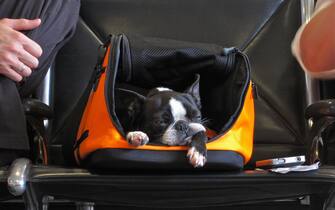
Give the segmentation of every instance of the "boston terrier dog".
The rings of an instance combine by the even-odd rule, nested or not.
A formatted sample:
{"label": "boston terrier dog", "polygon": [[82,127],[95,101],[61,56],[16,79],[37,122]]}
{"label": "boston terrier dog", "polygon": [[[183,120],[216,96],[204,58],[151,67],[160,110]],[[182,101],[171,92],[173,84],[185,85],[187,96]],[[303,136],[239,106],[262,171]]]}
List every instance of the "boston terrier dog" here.
{"label": "boston terrier dog", "polygon": [[162,87],[158,87],[150,90],[146,97],[138,94],[132,98],[127,108],[128,116],[130,116],[130,121],[127,122],[126,138],[129,144],[136,146],[144,145],[150,142],[155,143],[159,143],[172,146],[179,145],[188,145],[189,147],[187,155],[190,163],[195,167],[203,167],[207,159],[207,153],[206,144],[207,140],[205,127],[202,124],[201,107],[199,89],[199,74],[196,80],[185,92],[178,92],[168,88]]}

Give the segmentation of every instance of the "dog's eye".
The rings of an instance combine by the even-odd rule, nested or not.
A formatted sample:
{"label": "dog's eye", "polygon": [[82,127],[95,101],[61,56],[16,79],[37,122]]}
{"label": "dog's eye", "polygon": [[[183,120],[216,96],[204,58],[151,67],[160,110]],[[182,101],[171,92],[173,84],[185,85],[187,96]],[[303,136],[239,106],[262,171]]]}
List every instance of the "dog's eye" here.
{"label": "dog's eye", "polygon": [[170,119],[170,115],[168,113],[164,113],[162,116],[163,119],[167,124]]}
{"label": "dog's eye", "polygon": [[156,126],[165,126],[170,123],[171,119],[171,115],[170,117],[169,113],[164,113],[160,115],[155,117],[154,119],[153,117],[152,123]]}
{"label": "dog's eye", "polygon": [[194,120],[195,121],[200,122],[201,120],[201,115],[198,115],[193,118]]}
{"label": "dog's eye", "polygon": [[168,123],[165,119],[161,118],[163,119],[156,119],[152,122],[157,126],[163,126],[167,124]]}

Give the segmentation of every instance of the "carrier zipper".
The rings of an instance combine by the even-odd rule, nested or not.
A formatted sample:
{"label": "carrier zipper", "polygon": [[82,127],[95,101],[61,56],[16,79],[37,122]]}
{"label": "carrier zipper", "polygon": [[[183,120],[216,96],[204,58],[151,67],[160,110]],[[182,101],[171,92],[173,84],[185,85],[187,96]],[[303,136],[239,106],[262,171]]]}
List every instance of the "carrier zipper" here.
{"label": "carrier zipper", "polygon": [[230,128],[231,130],[231,128],[236,120],[236,116],[239,116],[243,108],[244,103],[250,82],[250,63],[248,57],[242,52],[239,49],[235,48],[225,48],[227,49],[223,52],[225,53],[229,53],[234,52],[234,55],[238,55],[242,57],[247,69],[246,76],[246,81],[247,81],[244,86],[243,89],[242,99],[240,101],[238,111],[233,114],[233,118],[231,118],[226,127],[225,127],[220,130],[220,134],[209,140],[208,141],[208,142],[212,142],[225,135]]}
{"label": "carrier zipper", "polygon": [[122,77],[124,81],[130,81],[132,77],[132,68],[131,57],[130,50],[129,41],[127,37],[128,36],[122,35],[122,69],[121,74],[122,72],[123,77]]}
{"label": "carrier zipper", "polygon": [[93,87],[93,91],[96,91],[98,86],[101,75],[105,72],[105,68],[102,66],[106,51],[107,47],[109,42],[105,43],[107,44],[101,45],[99,47],[98,52],[98,56],[96,65],[94,69],[95,72],[92,78]]}
{"label": "carrier zipper", "polygon": [[116,36],[112,36],[111,39],[111,44],[112,44],[109,55],[109,62],[114,62],[107,65],[106,73],[105,90],[104,89],[105,95],[105,99],[107,104],[107,109],[109,116],[110,119],[119,133],[124,134],[122,127],[120,127],[120,123],[116,116],[115,111],[115,96],[114,92],[116,80],[116,76],[118,73],[118,69],[120,62],[120,57],[121,55],[120,48],[123,37],[123,35],[120,35]]}
{"label": "carrier zipper", "polygon": [[100,64],[96,66],[95,69],[95,75],[93,77],[93,88],[92,88],[94,92],[96,91],[100,80],[101,76],[105,71],[105,68],[101,66],[103,65]]}

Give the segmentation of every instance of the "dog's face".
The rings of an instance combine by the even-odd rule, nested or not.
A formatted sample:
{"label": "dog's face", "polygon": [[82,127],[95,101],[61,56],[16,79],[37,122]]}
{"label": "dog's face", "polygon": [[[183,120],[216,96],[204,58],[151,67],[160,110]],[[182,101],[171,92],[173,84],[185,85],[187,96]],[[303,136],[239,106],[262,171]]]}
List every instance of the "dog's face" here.
{"label": "dog's face", "polygon": [[200,108],[196,102],[193,95],[186,93],[181,93],[164,88],[158,88],[151,91],[143,104],[143,109],[142,122],[139,129],[146,133],[152,141],[157,141],[169,145],[184,145],[189,143],[191,137],[196,133],[200,131],[204,131],[205,129],[201,124],[201,115]]}
{"label": "dog's face", "polygon": [[156,88],[150,91],[147,96],[141,99],[141,105],[136,107],[140,107],[138,124],[137,129],[146,133],[152,142],[159,142],[168,145],[185,145],[189,143],[193,135],[201,131],[205,131],[204,127],[201,123],[200,101],[199,88],[199,81],[197,80],[193,85],[184,92],[177,92],[167,88]]}

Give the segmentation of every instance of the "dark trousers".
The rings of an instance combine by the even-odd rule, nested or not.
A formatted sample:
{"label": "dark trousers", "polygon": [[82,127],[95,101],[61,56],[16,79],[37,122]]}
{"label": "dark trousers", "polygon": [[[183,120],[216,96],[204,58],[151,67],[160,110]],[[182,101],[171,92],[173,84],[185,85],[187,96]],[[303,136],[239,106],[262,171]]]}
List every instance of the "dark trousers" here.
{"label": "dark trousers", "polygon": [[0,76],[0,151],[3,149],[28,150],[29,146],[25,117],[22,108],[21,99],[30,95],[42,80],[60,48],[70,39],[74,32],[79,15],[80,0],[0,0],[0,18],[24,18],[31,19],[40,18],[42,22],[39,27],[31,31],[23,32],[30,38],[39,44],[43,48],[43,53],[39,60],[39,67],[33,71],[33,73],[21,83],[17,83],[1,75]]}

